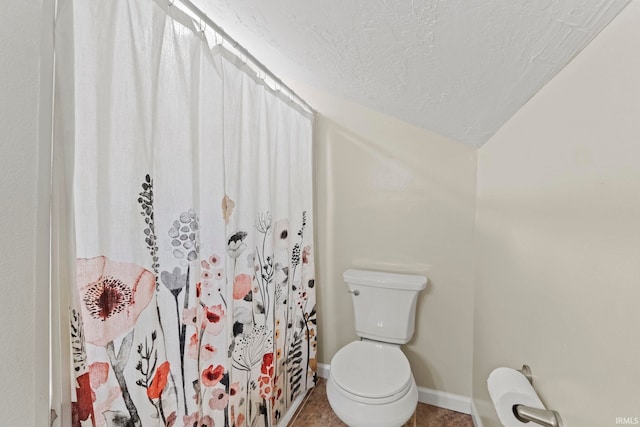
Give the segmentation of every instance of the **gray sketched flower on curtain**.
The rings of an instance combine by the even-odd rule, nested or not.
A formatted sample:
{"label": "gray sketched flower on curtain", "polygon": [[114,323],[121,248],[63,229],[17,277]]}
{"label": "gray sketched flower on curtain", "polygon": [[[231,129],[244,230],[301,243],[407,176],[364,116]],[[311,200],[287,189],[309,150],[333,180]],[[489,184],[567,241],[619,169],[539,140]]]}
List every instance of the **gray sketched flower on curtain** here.
{"label": "gray sketched flower on curtain", "polygon": [[175,220],[168,231],[169,237],[172,239],[170,244],[174,247],[173,254],[176,258],[181,259],[185,258],[189,261],[193,261],[197,259],[199,251],[199,244],[197,238],[197,233],[199,228],[198,217],[192,208],[180,215],[179,220]]}
{"label": "gray sketched flower on curtain", "polygon": [[256,228],[258,232],[265,234],[269,232],[272,226],[272,218],[270,212],[262,212],[258,214],[255,224],[255,228]]}
{"label": "gray sketched flower on curtain", "polygon": [[247,246],[244,241],[247,236],[247,232],[242,231],[238,231],[229,238],[228,243],[227,252],[230,257],[235,260],[240,256]]}
{"label": "gray sketched flower on curtain", "polygon": [[169,291],[175,296],[177,296],[187,284],[187,275],[185,272],[183,275],[181,268],[175,267],[172,273],[166,271],[162,271],[160,278],[162,282]]}

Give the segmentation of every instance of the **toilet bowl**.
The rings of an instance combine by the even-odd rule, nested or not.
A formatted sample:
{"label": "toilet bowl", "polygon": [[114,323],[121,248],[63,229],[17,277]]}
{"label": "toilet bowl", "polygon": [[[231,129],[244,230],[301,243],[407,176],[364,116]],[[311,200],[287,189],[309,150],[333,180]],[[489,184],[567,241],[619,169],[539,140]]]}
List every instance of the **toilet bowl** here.
{"label": "toilet bowl", "polygon": [[414,413],[418,400],[417,387],[408,360],[399,346],[411,340],[414,330],[417,294],[426,287],[427,278],[421,276],[360,270],[347,270],[343,275],[354,305],[356,333],[362,340],[352,342],[341,349],[332,358],[327,386],[327,398],[336,415],[351,427],[401,427]]}
{"label": "toilet bowl", "polygon": [[342,348],[332,359],[330,374],[327,383],[327,396],[333,410],[340,419],[351,427],[401,427],[414,413],[418,400],[417,387],[409,366],[408,360],[397,345],[364,340],[353,342]]}

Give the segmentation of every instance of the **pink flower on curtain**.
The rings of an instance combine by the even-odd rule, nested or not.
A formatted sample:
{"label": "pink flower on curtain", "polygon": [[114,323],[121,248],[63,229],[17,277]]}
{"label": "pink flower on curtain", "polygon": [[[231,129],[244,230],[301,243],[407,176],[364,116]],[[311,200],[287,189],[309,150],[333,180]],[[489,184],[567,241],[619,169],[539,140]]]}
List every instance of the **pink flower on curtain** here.
{"label": "pink flower on curtain", "polygon": [[231,424],[236,427],[242,427],[243,424],[245,420],[245,418],[244,414],[240,413],[236,418],[235,413],[235,408],[232,404],[231,407],[230,412],[231,420]]}
{"label": "pink flower on curtain", "polygon": [[183,324],[196,327],[196,328],[200,327],[200,323],[201,313],[198,307],[194,307],[187,309],[183,309],[182,322]]}
{"label": "pink flower on curtain", "polygon": [[229,395],[228,395],[223,388],[216,388],[211,391],[212,396],[209,401],[209,405],[211,409],[216,410],[223,410],[227,405],[229,399]]}
{"label": "pink flower on curtain", "polygon": [[94,362],[89,366],[89,370],[90,378],[91,388],[95,390],[99,388],[103,384],[107,382],[109,371],[109,364],[104,362]]}
{"label": "pink flower on curtain", "polygon": [[135,264],[115,262],[104,256],[100,256],[89,259],[78,259],[76,265],[77,285],[80,297],[85,338],[86,342],[103,347],[116,338],[130,331],[135,325],[140,314],[149,303],[155,291],[155,277],[151,272]]}
{"label": "pink flower on curtain", "polygon": [[221,365],[215,366],[211,365],[202,372],[202,384],[207,387],[212,387],[218,384],[223,377],[224,373],[224,367]]}
{"label": "pink flower on curtain", "polygon": [[203,416],[200,420],[200,427],[213,427],[215,426],[214,421],[210,416],[206,415],[207,416]]}
{"label": "pink flower on curtain", "polygon": [[188,416],[183,416],[183,422],[185,427],[214,427],[214,420],[210,416],[206,416],[200,417],[200,413],[196,412]]}
{"label": "pink flower on curtain", "polygon": [[200,352],[200,359],[205,361],[210,359],[214,356],[216,352],[216,348],[213,345],[209,344],[205,344],[201,347]]}
{"label": "pink flower on curtain", "polygon": [[308,245],[304,247],[302,253],[302,260],[303,264],[308,264],[310,260],[311,256],[311,247],[312,246]]}
{"label": "pink flower on curtain", "polygon": [[233,298],[237,300],[243,299],[247,295],[251,289],[252,281],[252,276],[248,274],[240,274],[235,276],[234,280],[233,291]]}
{"label": "pink flower on curtain", "polygon": [[210,359],[214,356],[216,352],[216,348],[212,345],[208,343],[203,345],[201,345],[197,334],[194,333],[191,337],[188,344],[188,356],[195,360],[201,359],[199,360],[205,361]]}
{"label": "pink flower on curtain", "polygon": [[198,412],[195,412],[190,415],[186,416],[188,415],[183,416],[183,423],[185,427],[198,427],[199,417],[200,419],[199,414]]}
{"label": "pink flower on curtain", "polygon": [[240,383],[238,382],[234,382],[236,383],[232,383],[229,388],[229,395],[233,397],[234,396],[240,391]]}
{"label": "pink flower on curtain", "polygon": [[200,263],[202,270],[201,272],[202,284],[205,288],[209,288],[213,285],[211,280],[214,279],[218,280],[224,277],[224,269],[215,269],[215,272],[212,268],[220,263],[220,258],[217,254],[213,254],[206,260],[202,260]]}
{"label": "pink flower on curtain", "polygon": [[206,332],[212,335],[219,335],[224,328],[224,322],[225,314],[223,308],[221,304],[209,307],[205,307],[205,328]]}
{"label": "pink flower on curtain", "polygon": [[199,343],[198,334],[194,333],[191,337],[187,346],[187,353],[189,357],[196,360],[198,359],[199,349]]}
{"label": "pink flower on curtain", "polygon": [[174,410],[167,418],[166,423],[166,427],[172,427],[175,423],[177,419],[177,414]]}

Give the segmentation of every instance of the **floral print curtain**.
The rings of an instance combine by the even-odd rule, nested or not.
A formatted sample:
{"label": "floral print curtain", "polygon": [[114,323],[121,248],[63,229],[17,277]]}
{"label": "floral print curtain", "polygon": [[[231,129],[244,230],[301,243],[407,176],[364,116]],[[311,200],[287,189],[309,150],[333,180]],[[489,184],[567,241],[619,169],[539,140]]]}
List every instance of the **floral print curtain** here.
{"label": "floral print curtain", "polygon": [[212,48],[188,17],[164,1],[136,0],[59,0],[56,30],[56,116],[54,169],[62,176],[53,207],[68,212],[69,244],[60,239],[54,262],[69,264],[68,280],[59,282],[61,299],[68,305],[67,341],[69,360],[69,414],[54,421],[58,426],[276,426],[294,400],[315,382],[316,328],[311,166],[312,116],[269,88],[242,61],[219,45]]}

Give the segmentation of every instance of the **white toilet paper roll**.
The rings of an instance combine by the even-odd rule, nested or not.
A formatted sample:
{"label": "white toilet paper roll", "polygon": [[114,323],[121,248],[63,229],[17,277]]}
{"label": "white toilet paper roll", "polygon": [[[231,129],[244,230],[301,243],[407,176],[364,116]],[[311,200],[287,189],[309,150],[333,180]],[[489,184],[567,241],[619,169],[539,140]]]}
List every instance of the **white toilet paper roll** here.
{"label": "white toilet paper roll", "polygon": [[516,418],[513,411],[513,406],[518,404],[540,409],[545,409],[535,390],[524,375],[516,370],[510,368],[502,367],[492,371],[487,381],[488,390],[500,421],[504,427],[508,427],[531,426],[531,423],[523,423]]}

